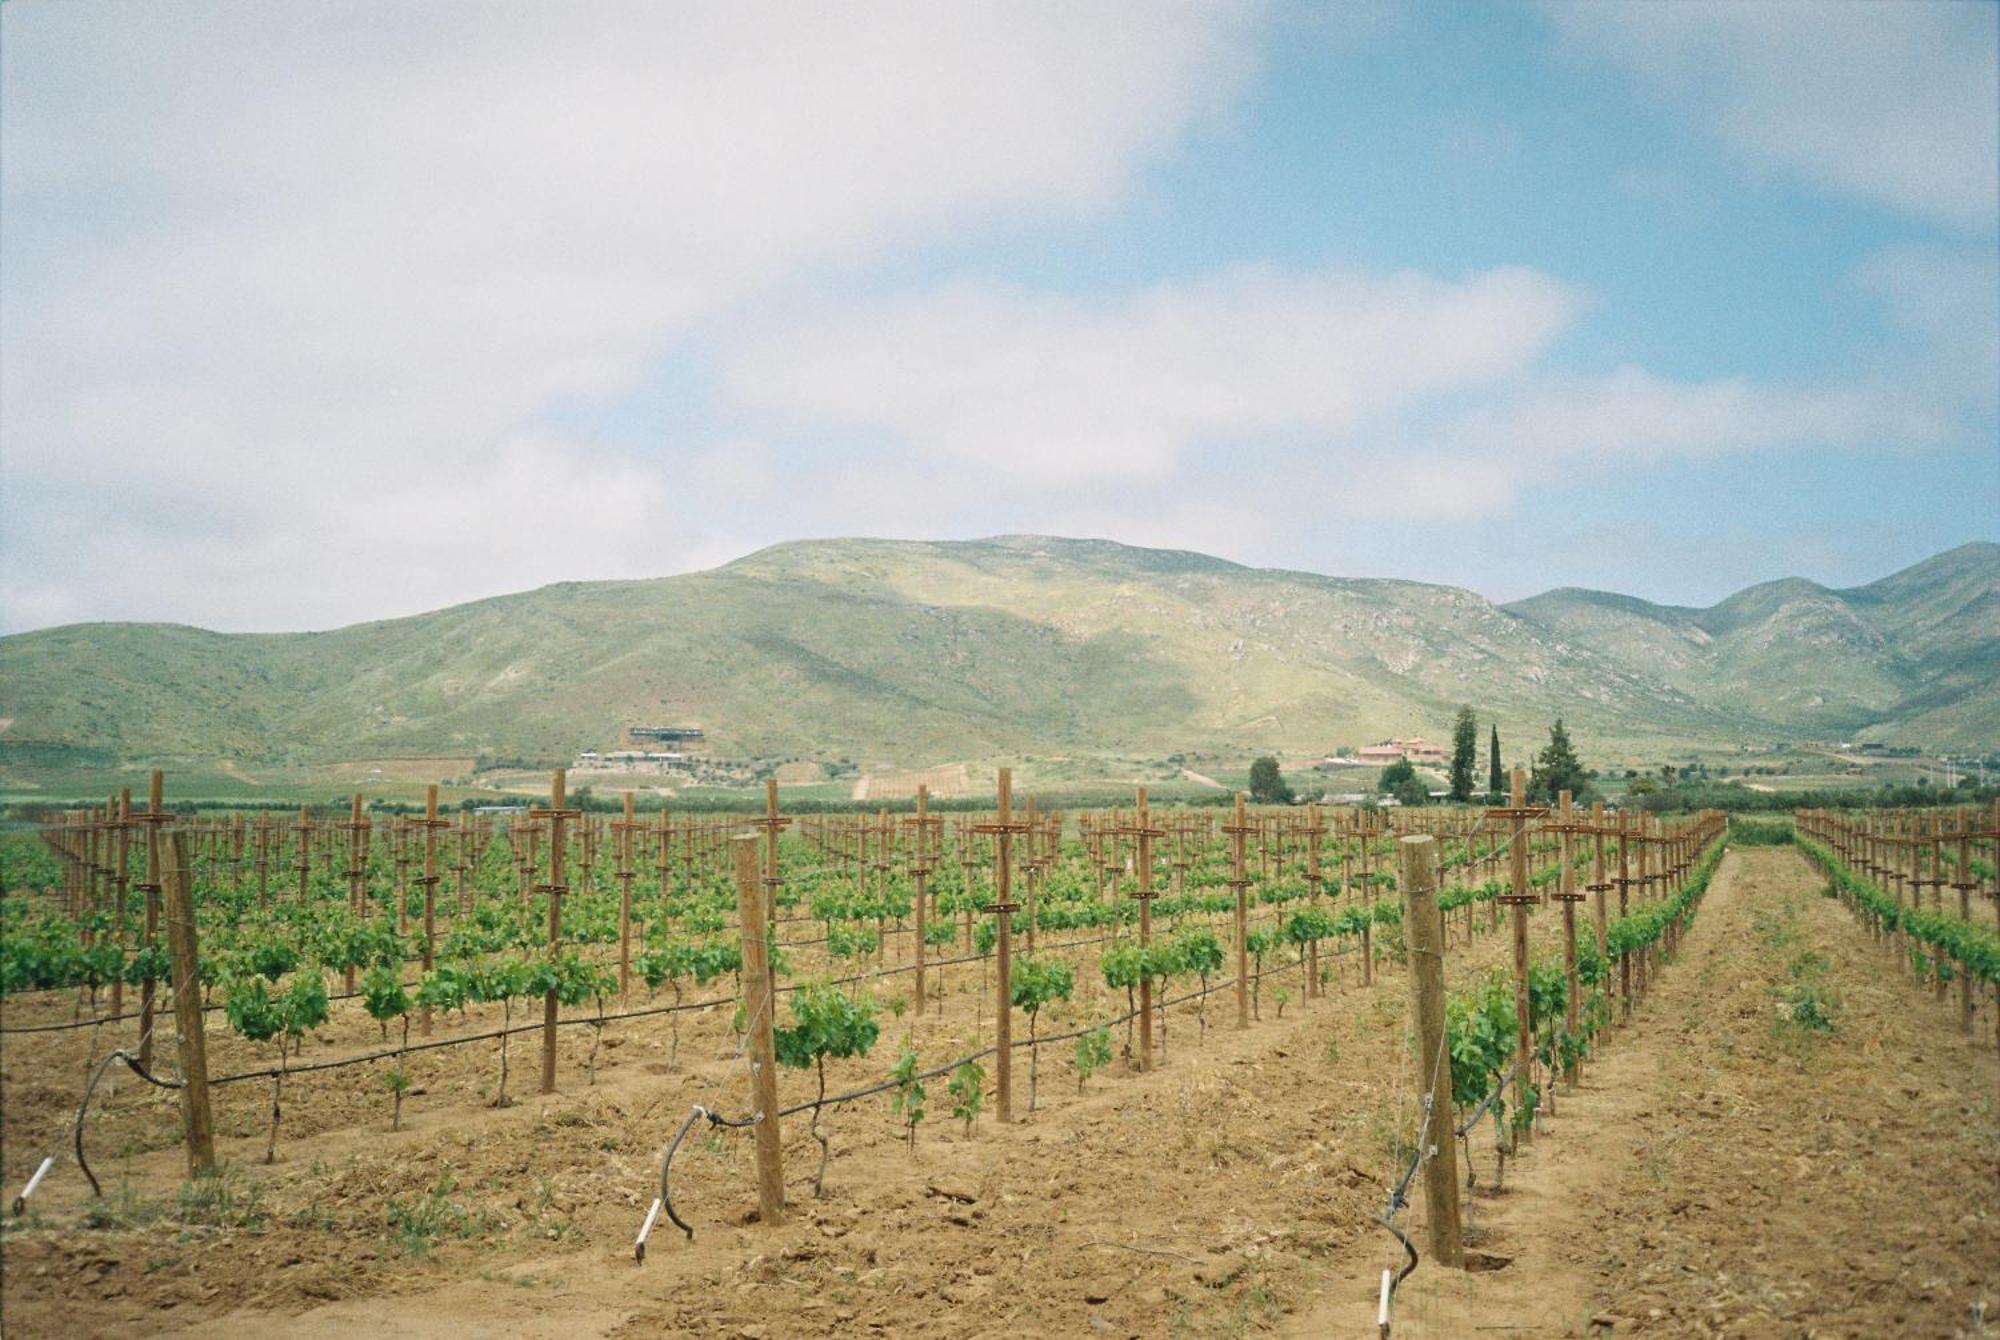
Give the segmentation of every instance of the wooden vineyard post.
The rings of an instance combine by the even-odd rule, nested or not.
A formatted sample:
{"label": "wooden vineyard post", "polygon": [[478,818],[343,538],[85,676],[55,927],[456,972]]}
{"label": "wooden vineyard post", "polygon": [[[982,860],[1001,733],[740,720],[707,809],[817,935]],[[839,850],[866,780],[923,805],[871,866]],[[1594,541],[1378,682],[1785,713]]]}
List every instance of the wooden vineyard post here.
{"label": "wooden vineyard post", "polygon": [[667,809],[663,805],[658,817],[655,835],[657,845],[656,858],[656,872],[662,915],[668,916],[668,895],[670,884],[670,865],[672,849],[672,834],[671,823]]}
{"label": "wooden vineyard post", "polygon": [[[425,818],[420,821],[423,832],[423,873],[419,880],[423,891],[421,969],[426,977],[435,969],[435,893],[438,882],[437,845],[439,830],[448,826],[449,821],[440,818],[438,810],[438,786],[432,783],[427,789]],[[433,1025],[432,1007],[427,1001],[420,1006],[420,1027],[423,1035],[430,1036]]]}
{"label": "wooden vineyard post", "polygon": [[183,1080],[182,1103],[190,1176],[210,1176],[216,1171],[209,1095],[191,872],[186,834],[178,831],[171,835],[172,863],[165,881],[166,913],[179,1061]]}
{"label": "wooden vineyard post", "polygon": [[[1528,885],[1528,827],[1530,819],[1545,815],[1547,810],[1526,804],[1526,772],[1518,767],[1512,770],[1509,806],[1487,809],[1488,817],[1509,822],[1510,891],[1498,900],[1511,907],[1513,960],[1517,1022],[1515,1098],[1516,1112],[1529,1111],[1528,1095],[1532,1087],[1532,1042],[1529,982],[1527,908],[1539,900]],[[1532,1142],[1532,1121],[1523,1127],[1521,1139]]]}
{"label": "wooden vineyard post", "polygon": [[1023,862],[1027,888],[1026,912],[1027,916],[1026,939],[1026,952],[1031,958],[1036,954],[1037,938],[1039,866],[1037,852],[1039,846],[1035,797],[1031,795],[1027,803],[1025,825],[1026,854]]}
{"label": "wooden vineyard post", "polygon": [[1243,794],[1239,791],[1234,798],[1232,819],[1223,829],[1230,839],[1231,874],[1229,883],[1234,895],[1234,945],[1236,962],[1235,987],[1238,1030],[1247,1030],[1250,1025],[1250,976],[1247,943],[1247,893],[1249,882],[1246,873],[1245,840],[1249,830],[1245,815]]}
{"label": "wooden vineyard post", "polygon": [[766,806],[764,816],[753,824],[763,831],[765,850],[762,880],[765,919],[767,923],[774,922],[777,916],[776,893],[782,882],[780,871],[780,835],[792,822],[791,818],[780,816],[778,782],[773,776],[766,781]]}
{"label": "wooden vineyard post", "polygon": [[[1321,824],[1318,805],[1308,806],[1306,853],[1306,875],[1309,903],[1317,908],[1321,888],[1320,852]],[[1309,998],[1321,995],[1317,939],[1308,941],[1308,981],[1306,994]]]}
{"label": "wooden vineyard post", "polygon": [[[355,793],[351,796],[350,818],[342,827],[349,835],[349,852],[346,876],[349,887],[349,912],[358,919],[366,916],[365,880],[369,848],[370,821],[364,816],[362,795]],[[356,989],[356,968],[350,964],[344,973],[344,990],[351,995]]]}
{"label": "wooden vineyard post", "polygon": [[[538,890],[548,893],[547,951],[551,966],[555,963],[560,943],[562,902],[565,892],[566,823],[582,813],[577,810],[566,809],[566,771],[559,767],[553,771],[549,809],[530,811],[531,819],[547,818],[550,825],[549,881]],[[544,996],[542,1067],[540,1093],[549,1094],[555,1092],[559,990],[552,985]]]}
{"label": "wooden vineyard post", "polygon": [[901,821],[914,830],[908,871],[914,883],[915,981],[916,1010],[921,1015],[926,999],[926,962],[927,948],[925,933],[927,924],[928,880],[931,872],[932,834],[943,822],[928,815],[928,786],[920,784],[917,789],[915,818]]}
{"label": "wooden vineyard post", "polygon": [[[157,945],[160,926],[162,875],[164,864],[161,826],[171,822],[172,816],[165,811],[163,801],[163,771],[155,769],[150,772],[148,810],[132,817],[145,827],[145,881],[136,886],[144,895],[145,945]],[[141,980],[139,1061],[142,1068],[150,1069],[152,1061],[153,1028],[157,986],[157,978],[149,971]]]}
{"label": "wooden vineyard post", "polygon": [[1364,813],[1357,813],[1356,818],[1360,833],[1358,856],[1359,882],[1363,906],[1362,932],[1363,986],[1373,986],[1373,931],[1375,904],[1375,891],[1370,869],[1370,849],[1373,833]]}
{"label": "wooden vineyard post", "polygon": [[[1631,830],[1631,815],[1621,811],[1618,817],[1617,831],[1618,843],[1618,875],[1615,881],[1618,888],[1619,914],[1622,920],[1629,912],[1629,888],[1634,881],[1630,872],[1629,851],[1632,843]],[[1621,1023],[1630,1019],[1632,1004],[1632,970],[1630,953],[1621,953],[1619,961],[1619,991],[1621,1003]]]}
{"label": "wooden vineyard post", "polygon": [[312,837],[315,829],[309,807],[301,806],[298,822],[292,830],[297,836],[297,850],[294,868],[297,878],[296,891],[299,906],[304,907],[308,900]]}
{"label": "wooden vineyard post", "polygon": [[774,1034],[775,1001],[770,973],[762,880],[760,874],[757,836],[747,834],[732,839],[741,936],[740,955],[743,971],[743,1010],[751,1070],[759,1220],[766,1228],[783,1224],[785,1204]]}
{"label": "wooden vineyard post", "polygon": [[634,794],[627,790],[623,795],[623,816],[613,826],[615,837],[614,853],[616,862],[615,874],[620,885],[619,944],[619,992],[621,997],[629,993],[632,898],[632,883],[636,873],[633,864],[634,839],[637,833],[644,830],[645,825],[636,820]]}
{"label": "wooden vineyard post", "polygon": [[1604,803],[1600,800],[1593,802],[1589,829],[1594,843],[1591,881],[1586,887],[1593,894],[1596,941],[1599,959],[1608,971],[1608,927],[1605,895],[1610,886],[1606,876],[1605,847],[1606,829]]}
{"label": "wooden vineyard post", "polygon": [[[1150,944],[1152,928],[1151,903],[1159,893],[1153,886],[1154,839],[1164,835],[1163,830],[1152,827],[1146,787],[1139,787],[1136,792],[1137,802],[1133,826],[1122,831],[1136,838],[1136,888],[1132,895],[1140,905],[1139,942],[1143,956]],[[1152,1026],[1154,1017],[1153,980],[1149,966],[1142,968],[1140,980],[1140,1069],[1145,1072],[1152,1068]]]}
{"label": "wooden vineyard post", "polygon": [[996,915],[996,959],[997,975],[996,1022],[996,1119],[1002,1123],[1011,1123],[1011,915],[1017,906],[1010,901],[1013,836],[1026,826],[1011,817],[1011,770],[1003,767],[998,770],[996,819],[992,824],[974,826],[973,831],[995,835],[995,902],[983,910]]}
{"label": "wooden vineyard post", "polygon": [[[127,891],[129,884],[129,834],[131,826],[130,797],[129,789],[122,789],[112,808],[113,832],[112,881],[113,890],[114,940],[120,951],[120,962],[124,959],[123,951],[128,935],[127,917],[128,913]],[[123,1014],[123,972],[113,976],[111,987],[111,1014],[115,1017]]]}
{"label": "wooden vineyard post", "polygon": [[1462,1267],[1463,1257],[1450,1070],[1446,1052],[1446,1016],[1444,966],[1444,926],[1437,896],[1437,839],[1424,834],[1398,840],[1399,880],[1404,897],[1404,922],[1411,973],[1412,1021],[1419,1043],[1421,1103],[1418,1143],[1424,1154],[1425,1192],[1431,1257],[1445,1266]]}
{"label": "wooden vineyard post", "polygon": [[456,896],[459,916],[471,916],[471,896],[468,881],[468,875],[475,857],[473,853],[470,815],[461,811],[453,831],[454,837],[454,864],[450,867],[454,875]]}
{"label": "wooden vineyard post", "polygon": [[968,819],[958,821],[955,829],[958,843],[958,861],[961,868],[965,915],[965,947],[969,954],[973,941],[974,904],[971,895],[974,885],[974,872],[976,861],[971,823]]}
{"label": "wooden vineyard post", "polygon": [[408,896],[412,855],[409,841],[412,831],[410,823],[400,817],[394,820],[390,832],[393,846],[394,894],[398,935],[408,934]]}
{"label": "wooden vineyard post", "polygon": [[876,955],[878,963],[886,962],[888,935],[885,912],[889,899],[889,890],[893,865],[893,842],[896,826],[890,817],[888,808],[879,809],[876,825],[878,838],[877,855],[873,867],[876,873],[875,903],[878,910]]}
{"label": "wooden vineyard post", "polygon": [[[1576,887],[1573,859],[1575,834],[1587,826],[1579,824],[1577,813],[1572,809],[1571,792],[1565,789],[1559,792],[1559,822],[1555,827],[1560,836],[1558,890],[1553,896],[1562,903],[1565,941],[1566,994],[1565,1029],[1572,1037],[1579,1032],[1580,1010],[1576,936],[1576,904],[1585,896]],[[1573,1086],[1581,1082],[1581,1064],[1573,1060],[1566,1069],[1565,1079]]]}

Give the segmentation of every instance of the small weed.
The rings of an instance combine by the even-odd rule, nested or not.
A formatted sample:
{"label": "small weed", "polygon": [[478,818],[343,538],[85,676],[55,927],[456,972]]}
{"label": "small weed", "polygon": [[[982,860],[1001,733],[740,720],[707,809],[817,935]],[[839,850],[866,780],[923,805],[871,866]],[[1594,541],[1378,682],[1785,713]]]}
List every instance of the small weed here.
{"label": "small weed", "polygon": [[212,1176],[194,1178],[180,1186],[176,1199],[176,1216],[184,1225],[261,1230],[269,1219],[269,1213],[263,1204],[263,1187],[259,1183],[247,1181],[239,1169],[227,1164]]}
{"label": "small weed", "polygon": [[92,1200],[85,1210],[82,1223],[83,1228],[101,1230],[135,1229],[149,1226],[161,1217],[163,1207],[140,1196],[128,1179],[122,1179],[108,1194]]}
{"label": "small weed", "polygon": [[288,1218],[286,1222],[288,1227],[298,1230],[332,1232],[337,1226],[336,1221],[331,1211],[323,1205],[314,1203],[301,1208]]}
{"label": "small weed", "polygon": [[1835,1027],[1834,1003],[1831,997],[1814,984],[1807,982],[1797,982],[1779,995],[1779,1007],[1782,1024],[1805,1033],[1832,1033]]}
{"label": "small weed", "polygon": [[408,1257],[423,1257],[445,1238],[464,1239],[486,1231],[490,1223],[484,1213],[471,1213],[449,1197],[456,1186],[449,1173],[442,1173],[430,1192],[413,1200],[390,1198],[387,1207],[388,1234],[391,1240]]}

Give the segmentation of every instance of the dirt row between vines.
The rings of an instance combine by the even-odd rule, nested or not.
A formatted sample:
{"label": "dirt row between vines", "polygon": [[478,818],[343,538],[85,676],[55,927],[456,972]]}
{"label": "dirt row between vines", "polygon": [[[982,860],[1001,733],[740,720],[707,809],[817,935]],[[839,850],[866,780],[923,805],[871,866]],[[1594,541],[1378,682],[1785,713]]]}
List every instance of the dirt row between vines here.
{"label": "dirt row between vines", "polygon": [[[1728,856],[1675,965],[1553,1118],[1508,1175],[1503,1194],[1474,1197],[1469,1246],[1501,1268],[1449,1273],[1426,1265],[1404,1285],[1395,1310],[1395,1336],[1536,1335],[1959,1337],[2000,1331],[2000,1074],[1987,1011],[1978,1037],[1960,1035],[1954,1008],[1917,989],[1791,849],[1746,848]],[[1372,1334],[1380,1269],[1361,1267],[1332,1284],[1322,1305],[1291,1320],[1287,1333],[1305,1336]],[[1828,1006],[1834,1027],[1821,1033],[1789,1021],[1783,998],[1804,986]]]}
{"label": "dirt row between vines", "polygon": [[[1268,980],[1259,1024],[1237,1033],[1229,991],[1210,998],[1205,1041],[1193,1005],[1173,1008],[1165,1064],[1142,1076],[1116,1064],[1078,1093],[1067,1044],[1042,1056],[1040,1110],[1027,1116],[1027,1056],[1016,1054],[1014,1127],[983,1117],[970,1137],[951,1119],[943,1079],[935,1080],[913,1154],[882,1096],[827,1113],[834,1152],[823,1200],[811,1194],[817,1151],[802,1115],[784,1123],[791,1222],[773,1230],[744,1222],[755,1200],[748,1135],[693,1135],[674,1166],[676,1201],[699,1230],[691,1243],[663,1220],[644,1266],[633,1263],[630,1240],[656,1188],[658,1151],[693,1101],[740,1111],[746,1086],[724,1010],[684,1017],[677,1063],[662,1020],[633,1021],[607,1037],[593,1086],[578,1067],[588,1030],[567,1030],[558,1095],[533,1096],[534,1039],[515,1038],[514,1108],[492,1110],[493,1043],[430,1053],[400,1133],[388,1131],[388,1101],[371,1066],[290,1085],[277,1165],[262,1166],[264,1084],[235,1088],[219,1126],[234,1204],[176,1207],[181,1168],[170,1096],[145,1096],[127,1079],[114,1116],[92,1123],[107,1199],[93,1208],[74,1166],[64,1165],[30,1217],[0,1239],[0,1302],[7,1336],[98,1333],[452,1336],[832,1335],[1229,1334],[1268,1327],[1312,1299],[1343,1259],[1389,1240],[1373,1225],[1408,1125],[1407,983],[1393,964],[1363,990],[1353,960],[1328,958],[1339,975],[1324,1000],[1303,1002],[1296,971],[1282,1020]],[[50,1131],[80,1082],[83,1036],[58,1034],[6,1059],[11,1132]],[[958,1055],[979,1035],[979,968],[954,968],[943,1017],[927,1013],[914,1035],[926,1061]],[[831,1088],[883,1075],[912,1023],[882,1012],[883,1040],[865,1061],[844,1063]],[[1454,940],[1453,962],[1466,976],[1505,961],[1505,935]],[[323,1043],[337,1050],[369,1041],[375,1026],[350,1008]],[[1079,972],[1088,1012],[1102,1016],[1124,1003]],[[809,1076],[782,1071],[783,1101],[811,1097]],[[1542,950],[1558,944],[1559,918],[1534,917]],[[7,1150],[10,1186],[38,1152]]]}

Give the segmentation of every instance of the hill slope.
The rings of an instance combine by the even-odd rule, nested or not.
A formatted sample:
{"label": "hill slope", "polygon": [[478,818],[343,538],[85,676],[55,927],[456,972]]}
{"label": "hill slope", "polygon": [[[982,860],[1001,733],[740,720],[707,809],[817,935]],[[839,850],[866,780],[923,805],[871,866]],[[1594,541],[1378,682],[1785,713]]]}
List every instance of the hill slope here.
{"label": "hill slope", "polygon": [[403,754],[566,756],[581,747],[617,747],[630,724],[698,721],[721,754],[919,762],[1027,751],[1159,754],[1190,748],[1316,750],[1401,733],[1441,734],[1463,700],[1523,738],[1560,712],[1586,741],[1622,744],[1854,733],[1953,748],[2000,739],[2000,545],[1969,545],[1865,587],[1839,593],[1794,580],[1754,587],[1705,612],[1592,592],[1556,591],[1504,608],[1458,588],[1248,568],[1198,554],[1036,536],[962,542],[825,541],[780,545],[711,571],[649,581],[563,584],[403,619],[310,634],[224,635],[170,625],[80,625],[0,638],[0,740],[47,742],[117,755],[311,762]]}
{"label": "hill slope", "polygon": [[1961,546],[1863,587],[1835,591],[1795,577],[1750,587],[1706,610],[1669,607],[1592,591],[1559,590],[1505,607],[1566,643],[1591,647],[1639,677],[1694,696],[1713,709],[1810,734],[1898,740],[1941,748],[1988,746],[2000,735],[2000,545],[1980,542]]}

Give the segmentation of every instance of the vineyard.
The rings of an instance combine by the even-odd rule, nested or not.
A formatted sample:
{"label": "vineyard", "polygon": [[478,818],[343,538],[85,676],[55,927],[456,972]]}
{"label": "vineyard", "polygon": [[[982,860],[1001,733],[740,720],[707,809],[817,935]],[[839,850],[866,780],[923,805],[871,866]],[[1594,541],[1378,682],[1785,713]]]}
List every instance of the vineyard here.
{"label": "vineyard", "polygon": [[[1925,1253],[1951,1262],[1924,1280],[1879,1279],[1853,1324],[1951,1335],[2000,1266],[1992,1193],[2000,1167],[2000,888],[1994,875],[2000,816],[1982,810],[1798,814],[1795,828],[1529,803],[1520,773],[1507,803],[1484,809],[1158,808],[1138,789],[1129,808],[1057,814],[1014,795],[1004,769],[989,812],[933,814],[928,789],[871,815],[785,816],[773,783],[761,814],[684,816],[632,804],[610,820],[570,806],[559,771],[543,803],[514,816],[374,811],[185,816],[169,808],[166,781],[6,838],[0,974],[7,1333],[249,1323],[260,1333],[547,1334],[1121,1333],[1454,1334],[1516,1306],[1541,1311],[1543,1332],[1758,1333],[1787,1314],[1769,1297],[1623,1313],[1569,1260],[1542,1261],[1547,1226],[1591,1197],[1549,1182],[1604,1140],[1605,1107],[1673,1068],[1660,1035],[1743,990],[1757,1019],[1680,1035],[1685,1056],[1742,1031],[1801,1090],[1866,1020],[1868,992],[1893,990],[1876,1012],[1923,1039],[1922,1082],[1892,1101],[1929,1114],[1957,1102]],[[1744,1109],[1702,1133],[1726,1141]]]}

